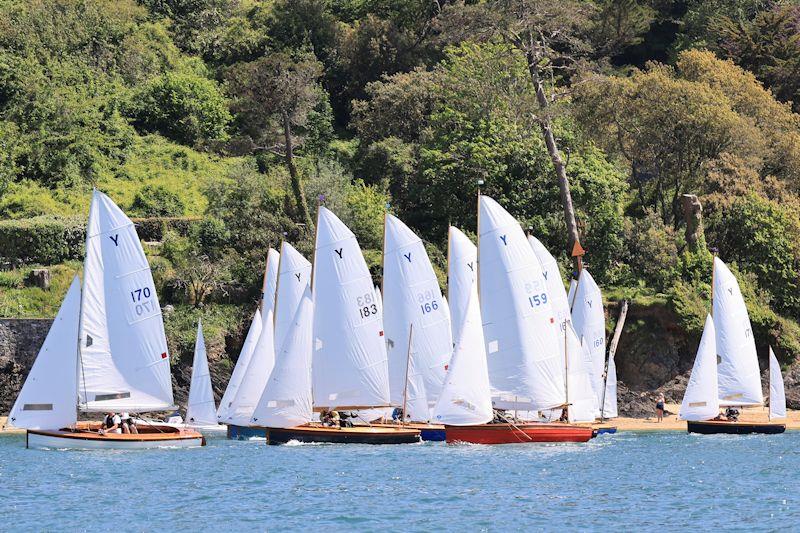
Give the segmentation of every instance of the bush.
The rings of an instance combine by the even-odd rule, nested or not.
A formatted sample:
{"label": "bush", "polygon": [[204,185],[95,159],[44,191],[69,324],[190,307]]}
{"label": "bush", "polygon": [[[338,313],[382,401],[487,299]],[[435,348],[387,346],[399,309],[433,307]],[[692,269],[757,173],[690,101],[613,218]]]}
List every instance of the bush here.
{"label": "bush", "polygon": [[175,217],[185,215],[185,205],[178,195],[162,186],[158,185],[146,185],[137,192],[131,206],[131,213],[141,217]]}
{"label": "bush", "polygon": [[162,241],[167,231],[171,230],[182,236],[187,236],[191,231],[193,226],[199,223],[201,217],[150,217],[148,218],[133,218],[131,219],[135,226],[140,239],[144,241]]}
{"label": "bush", "polygon": [[41,216],[28,219],[4,221],[0,222],[0,256],[13,262],[36,263],[47,265],[56,264],[72,259],[80,259],[83,255],[85,228],[85,220],[81,217],[67,217]]}

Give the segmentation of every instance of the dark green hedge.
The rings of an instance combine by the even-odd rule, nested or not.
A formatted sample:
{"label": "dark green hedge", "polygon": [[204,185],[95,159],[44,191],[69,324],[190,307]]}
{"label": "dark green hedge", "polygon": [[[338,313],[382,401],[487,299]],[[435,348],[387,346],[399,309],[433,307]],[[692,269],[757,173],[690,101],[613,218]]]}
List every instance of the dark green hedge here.
{"label": "dark green hedge", "polygon": [[[18,264],[33,263],[46,265],[62,263],[67,260],[82,258],[84,253],[85,225],[85,217],[65,217],[41,216],[28,219],[0,221],[0,260]],[[182,235],[188,234],[190,227],[200,219],[196,217],[162,217],[156,218],[132,219],[136,225],[139,236],[143,241],[160,241],[166,229],[171,229]]]}

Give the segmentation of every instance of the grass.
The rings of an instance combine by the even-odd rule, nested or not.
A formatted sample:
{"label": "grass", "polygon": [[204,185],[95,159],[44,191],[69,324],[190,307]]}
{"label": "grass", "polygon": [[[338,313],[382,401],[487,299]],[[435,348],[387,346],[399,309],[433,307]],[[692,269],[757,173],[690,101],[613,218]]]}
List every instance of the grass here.
{"label": "grass", "polygon": [[0,272],[0,317],[27,318],[54,318],[74,276],[81,272],[81,263],[77,261],[72,261],[60,265],[50,266],[51,282],[50,288],[46,290],[36,287],[24,287],[24,279],[35,266],[27,266],[23,268]]}

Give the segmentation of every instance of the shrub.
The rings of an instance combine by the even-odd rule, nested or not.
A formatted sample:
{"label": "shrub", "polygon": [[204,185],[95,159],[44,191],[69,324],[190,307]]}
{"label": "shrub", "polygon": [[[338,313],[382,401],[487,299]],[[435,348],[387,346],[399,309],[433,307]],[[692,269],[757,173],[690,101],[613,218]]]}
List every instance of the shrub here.
{"label": "shrub", "polygon": [[131,206],[131,213],[143,217],[175,217],[185,215],[185,206],[179,195],[159,185],[146,185],[137,192]]}
{"label": "shrub", "polygon": [[28,219],[4,221],[0,222],[0,257],[4,257],[13,262],[36,263],[47,265],[61,263],[70,259],[80,259],[83,255],[85,228],[85,220],[81,217],[67,217],[41,216]]}

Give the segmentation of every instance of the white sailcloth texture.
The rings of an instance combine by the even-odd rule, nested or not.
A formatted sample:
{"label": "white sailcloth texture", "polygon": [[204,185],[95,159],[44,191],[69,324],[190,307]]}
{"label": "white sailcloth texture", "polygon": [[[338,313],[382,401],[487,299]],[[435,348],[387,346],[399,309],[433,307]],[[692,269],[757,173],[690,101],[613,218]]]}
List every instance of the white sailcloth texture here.
{"label": "white sailcloth texture", "polygon": [[458,328],[463,324],[472,287],[477,277],[478,270],[477,259],[477,248],[467,236],[457,228],[450,225],[448,235],[448,296],[452,336],[455,342],[459,334]]}
{"label": "white sailcloth texture", "polygon": [[518,222],[495,201],[482,195],[479,202],[479,225],[478,268],[481,313],[483,318],[490,380],[495,395],[500,402],[522,402],[530,404],[529,410],[553,408],[565,404],[564,356],[559,349],[558,328],[548,294],[546,284],[541,267]]}
{"label": "white sailcloth texture", "polygon": [[237,361],[217,410],[217,420],[225,422],[228,420],[230,407],[235,397],[249,365],[255,346],[260,336],[263,323],[262,317],[260,312],[257,308],[253,317]]}
{"label": "white sailcloth texture", "polygon": [[371,277],[355,236],[331,211],[321,205],[319,209],[314,260],[313,292],[315,301],[314,312],[313,392],[315,407],[368,407],[389,406],[388,366],[381,314]]}
{"label": "white sailcloth texture", "polygon": [[217,425],[216,409],[207,356],[201,321],[198,321],[189,395],[187,405],[186,420],[188,425]]}
{"label": "white sailcloth texture", "polygon": [[292,326],[300,302],[310,282],[311,270],[311,263],[307,260],[289,243],[283,242],[281,249],[275,303],[274,344],[277,351],[282,346],[287,333]]}
{"label": "white sailcloth texture", "polygon": [[272,310],[274,313],[274,307],[276,299],[278,272],[280,261],[280,254],[275,250],[271,248],[268,251],[262,288],[262,302],[260,308],[262,319],[266,319],[267,311]]}
{"label": "white sailcloth texture", "polygon": [[719,403],[717,389],[717,351],[715,323],[711,316],[707,316],[703,332],[689,381],[682,402],[679,412],[679,419],[694,421],[710,420],[719,414]]}
{"label": "white sailcloth texture", "polygon": [[149,266],[133,223],[105,194],[95,191],[92,198],[86,235],[86,255],[84,263],[84,282],[81,315],[79,386],[80,408],[86,411],[128,411],[141,412],[174,408],[169,358],[160,307]]}
{"label": "white sailcloth texture", "polygon": [[243,426],[249,425],[255,409],[263,393],[267,381],[274,366],[275,356],[273,317],[273,312],[269,309],[264,318],[259,338],[255,345],[248,365],[228,412],[228,423]]}
{"label": "white sailcloth texture", "polygon": [[[263,393],[253,413],[251,424],[264,427],[288,428],[311,422],[313,415],[311,369],[312,359],[313,305],[310,288],[306,286],[292,321],[287,330],[282,347],[277,351],[275,365],[264,388]],[[285,252],[282,257],[286,259]]]}
{"label": "white sailcloth texture", "polygon": [[760,374],[755,343],[748,313],[736,278],[719,258],[714,257],[713,314],[716,329],[717,354],[721,357],[717,368],[718,376],[720,405],[727,406],[762,405],[763,401]]}
{"label": "white sailcloth texture", "polygon": [[567,366],[567,387],[568,421],[573,422],[594,422],[597,410],[597,402],[591,385],[591,381],[587,366],[584,361],[584,350],[571,324],[566,323],[565,345]]}
{"label": "white sailcloth texture", "polygon": [[404,398],[399,405],[401,408],[405,402],[406,421],[410,420],[414,422],[427,422],[430,420],[432,407],[426,394],[426,388],[424,382],[424,373],[420,371],[420,367],[424,367],[424,363],[420,362],[420,357],[415,346],[415,334],[412,338],[411,352],[408,355],[407,381],[405,391],[400,394]]}
{"label": "white sailcloth texture", "polygon": [[572,323],[576,332],[586,345],[591,356],[591,373],[592,387],[597,398],[598,414],[604,388],[604,379],[606,343],[605,336],[605,316],[601,291],[588,271],[584,268],[581,272],[575,288],[572,310]]}
{"label": "white sailcloth texture", "polygon": [[[441,390],[452,351],[452,339],[448,315],[436,276],[422,241],[404,223],[388,213],[385,220],[383,271],[383,317],[388,355],[391,402],[398,407],[402,404],[405,386],[409,341],[409,329],[413,323],[413,349],[415,357],[414,366],[424,385],[424,391],[419,391],[433,406]],[[415,420],[428,420],[427,412],[422,419],[416,418],[423,413],[412,412]]]}
{"label": "white sailcloth texture", "polygon": [[770,369],[770,378],[769,419],[786,418],[786,403],[784,385],[780,367],[771,347],[769,351]]}
{"label": "white sailcloth texture", "polygon": [[571,315],[569,302],[567,298],[567,294],[556,259],[552,255],[536,237],[529,235],[528,238],[529,243],[540,263],[546,282],[551,305],[555,314],[557,322],[562,330],[560,338],[564,335],[564,326],[565,322],[571,322]]}
{"label": "white sailcloth texture", "polygon": [[608,362],[607,373],[603,408],[601,414],[601,418],[618,418],[617,388],[617,379],[615,361],[615,357],[609,357]]}
{"label": "white sailcloth texture", "polygon": [[60,429],[74,424],[77,420],[76,400],[77,396],[77,376],[76,372],[78,327],[80,308],[80,279],[75,276],[23,386],[8,416],[8,424],[18,428],[33,429]]}
{"label": "white sailcloth texture", "polygon": [[434,419],[437,423],[452,425],[464,425],[485,424],[492,420],[493,414],[489,376],[477,289],[474,282],[468,299],[463,322],[459,328],[459,334],[442,391],[433,411]]}

